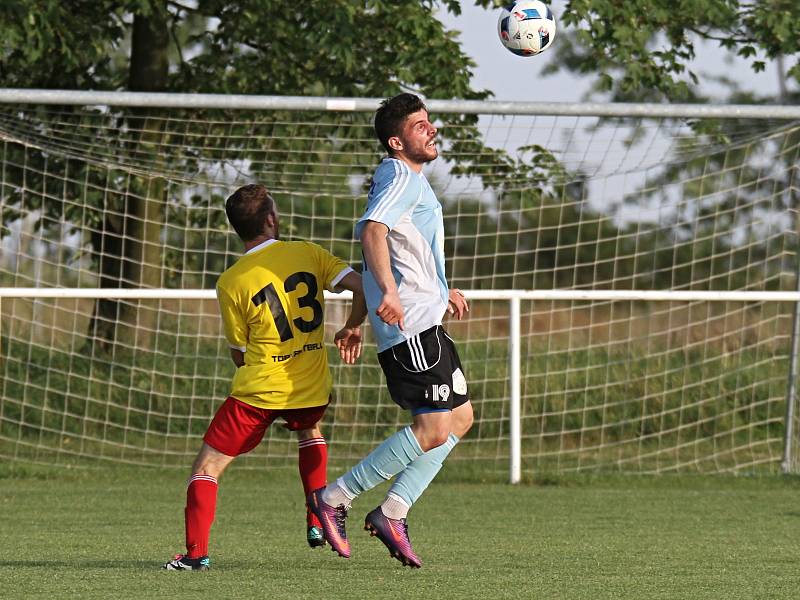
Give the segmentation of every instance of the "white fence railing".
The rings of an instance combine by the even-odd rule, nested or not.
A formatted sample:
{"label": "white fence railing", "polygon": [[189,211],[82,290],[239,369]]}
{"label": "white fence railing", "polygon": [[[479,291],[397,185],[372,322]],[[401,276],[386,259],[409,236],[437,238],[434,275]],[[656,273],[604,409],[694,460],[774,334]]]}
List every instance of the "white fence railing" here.
{"label": "white fence railing", "polygon": [[[718,302],[791,302],[800,303],[800,292],[696,291],[581,290],[552,289],[528,291],[522,290],[465,290],[464,294],[468,300],[507,300],[509,304],[509,413],[509,483],[520,483],[522,476],[521,442],[522,438],[521,415],[521,315],[520,304],[522,300],[567,301],[655,301],[678,302],[707,301]],[[216,300],[216,291],[203,289],[117,289],[77,288],[7,288],[0,288],[0,312],[3,299],[18,298],[75,298],[140,300],[151,299],[203,300]],[[783,471],[789,472],[792,449],[794,410],[793,392],[795,388],[792,373],[788,387],[785,423]],[[326,299],[348,300],[352,297],[351,293],[332,294],[326,291]]]}

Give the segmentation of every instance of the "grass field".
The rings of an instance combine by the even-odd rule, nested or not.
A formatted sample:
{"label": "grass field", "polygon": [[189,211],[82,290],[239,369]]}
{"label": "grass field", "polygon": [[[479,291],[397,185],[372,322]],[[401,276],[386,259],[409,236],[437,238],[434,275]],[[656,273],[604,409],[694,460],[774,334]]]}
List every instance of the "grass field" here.
{"label": "grass field", "polygon": [[383,487],[358,500],[348,521],[354,557],[341,560],[328,549],[313,551],[305,547],[300,484],[292,469],[259,472],[231,469],[221,484],[217,518],[211,538],[212,570],[206,574],[159,571],[160,564],[182,549],[185,470],[118,468],[111,470],[61,470],[8,464],[0,467],[1,552],[0,565],[0,598],[99,598],[443,598],[796,598],[800,587],[798,552],[800,548],[800,482],[797,478],[705,476],[597,476],[550,478],[547,482],[514,487],[446,469],[411,513],[410,533],[425,566],[417,572],[404,568],[361,529],[362,518],[380,499]]}

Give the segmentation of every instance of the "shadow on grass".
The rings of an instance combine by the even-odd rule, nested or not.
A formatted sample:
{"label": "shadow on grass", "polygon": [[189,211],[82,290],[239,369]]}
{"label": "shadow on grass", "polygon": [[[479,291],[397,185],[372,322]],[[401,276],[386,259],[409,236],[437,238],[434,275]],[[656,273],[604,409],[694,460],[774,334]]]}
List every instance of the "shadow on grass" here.
{"label": "shadow on grass", "polygon": [[55,568],[84,569],[125,569],[138,568],[146,570],[151,570],[155,567],[160,568],[163,563],[160,563],[148,560],[115,560],[111,561],[106,559],[66,560],[42,560],[0,560],[0,568],[6,567],[13,568],[42,568],[51,569]]}

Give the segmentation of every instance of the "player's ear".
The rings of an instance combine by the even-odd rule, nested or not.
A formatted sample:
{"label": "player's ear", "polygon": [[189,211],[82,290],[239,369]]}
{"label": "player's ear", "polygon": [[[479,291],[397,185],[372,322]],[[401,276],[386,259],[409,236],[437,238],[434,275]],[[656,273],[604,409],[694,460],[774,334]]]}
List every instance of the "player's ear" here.
{"label": "player's ear", "polygon": [[389,147],[396,151],[402,151],[403,145],[399,137],[393,136],[388,139],[388,143]]}

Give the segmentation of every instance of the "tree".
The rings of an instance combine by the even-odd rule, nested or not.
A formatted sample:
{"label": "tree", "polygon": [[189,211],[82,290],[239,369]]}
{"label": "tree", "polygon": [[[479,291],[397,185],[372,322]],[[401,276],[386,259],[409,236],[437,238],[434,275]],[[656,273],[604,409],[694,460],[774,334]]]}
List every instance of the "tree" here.
{"label": "tree", "polygon": [[[284,0],[198,0],[194,3],[169,0],[78,0],[68,3],[16,0],[0,5],[0,87],[234,93],[240,94],[388,96],[409,88],[435,98],[485,98],[489,92],[471,89],[472,62],[463,52],[454,37],[433,14],[438,7],[458,13],[460,4],[454,0],[389,2],[374,0],[358,3],[347,0],[310,0],[301,6]],[[88,216],[71,214],[71,208],[57,201],[58,193],[32,198],[24,189],[48,189],[52,181],[31,181],[31,174],[10,167],[0,235],[23,210],[37,208],[59,219],[91,228],[92,252],[103,287],[158,286],[165,280],[156,254],[169,201],[159,173],[131,184],[57,157],[40,155],[28,159],[73,170],[72,180],[93,181],[102,192],[90,191],[99,210]],[[139,137],[125,141],[127,152],[147,156],[170,136],[156,112],[118,114]],[[98,337],[113,342],[119,317],[125,317],[117,302],[101,301],[97,306],[93,327]],[[296,151],[290,135],[275,143],[274,153]],[[193,157],[167,157],[156,160],[193,161]],[[469,125],[475,118],[452,117]],[[26,185],[14,185],[14,181],[27,176]],[[140,320],[137,332],[150,329]]]}
{"label": "tree", "polygon": [[701,100],[697,90],[698,76],[686,66],[697,56],[698,43],[703,40],[717,43],[734,54],[749,60],[753,71],[764,71],[769,60],[777,63],[785,61],[788,66],[785,75],[800,83],[800,5],[794,0],[686,0],[679,2],[664,0],[631,0],[623,2],[588,0],[569,0],[559,22],[573,31],[559,39],[559,61],[553,65],[553,70],[563,69],[596,77],[596,90],[610,94],[611,99],[619,101],[642,100],[659,100],[676,101]]}
{"label": "tree", "polygon": [[[563,33],[558,40],[559,60],[551,63],[550,72],[564,70],[594,78],[593,91],[615,101],[706,102],[699,77],[691,68],[701,42],[715,43],[732,55],[745,58],[756,73],[770,65],[777,69],[781,89],[778,96],[742,92],[732,77],[719,77],[716,81],[728,85],[728,102],[765,104],[798,102],[800,93],[788,91],[787,80],[800,84],[800,4],[794,0],[686,0],[679,2],[667,0],[569,0],[559,18]],[[677,231],[668,223],[637,242],[637,247],[652,255],[651,273],[637,273],[638,282],[663,287],[693,286],[699,281],[706,286],[747,286],[759,281],[774,287],[786,265],[770,264],[770,269],[752,275],[745,267],[754,254],[766,254],[767,235],[753,227],[756,212],[781,212],[799,207],[797,195],[793,193],[800,173],[797,167],[797,130],[774,134],[775,122],[765,121],[707,120],[688,122],[697,137],[683,142],[677,150],[723,147],[720,151],[698,153],[694,159],[667,167],[659,179],[650,182],[651,189],[679,182],[692,182],[682,188],[685,200],[696,207],[697,220]],[[751,163],[760,150],[778,158],[775,168],[766,176],[755,177],[759,170]],[[752,139],[758,140],[748,147],[728,147],[732,139],[743,134],[746,126]],[[752,245],[742,250],[728,232],[733,229],[746,232]],[[775,205],[769,202],[764,189],[787,190]],[[756,185],[738,191],[731,180],[757,181]],[[637,201],[647,203],[659,192],[642,192]],[[736,223],[723,223],[735,213]],[[687,123],[672,121],[675,129]],[[795,243],[790,240],[783,240],[785,247]],[[637,142],[633,129],[630,142]],[[717,198],[710,206],[707,198]]]}
{"label": "tree", "polygon": [[[717,78],[730,89],[727,101],[737,103],[797,103],[800,93],[788,91],[787,79],[800,84],[800,5],[794,0],[741,1],[737,0],[625,0],[569,0],[558,16],[561,31],[552,52],[558,52],[558,57],[545,72],[567,71],[593,79],[592,93],[616,102],[707,102],[700,78],[691,68],[703,42],[716,43],[733,56],[745,57],[754,71],[763,71],[770,62],[777,68],[781,90],[778,97],[742,93],[732,78]],[[779,213],[798,208],[797,194],[792,193],[800,176],[795,149],[798,135],[795,129],[774,135],[775,122],[730,120],[664,120],[662,128],[690,126],[696,137],[678,145],[675,164],[665,167],[660,177],[649,182],[649,189],[628,196],[627,202],[644,203],[659,198],[660,190],[678,182],[687,182],[682,191],[686,204],[697,214],[679,227],[664,222],[635,235],[635,245],[641,259],[623,266],[619,275],[636,287],[733,286],[759,285],[776,286],[785,267],[772,259],[756,272],[748,261],[758,256],[768,257],[769,235],[754,225],[765,211]],[[780,159],[768,176],[755,177],[759,170],[752,162],[760,151]],[[638,130],[628,122],[619,124],[630,132],[629,145],[636,146]],[[730,140],[745,137],[746,131],[754,142],[746,147],[730,146]],[[788,190],[771,204],[768,190]],[[736,180],[759,182],[746,189],[736,189]],[[714,148],[714,152],[697,152],[701,148]],[[749,245],[741,245],[744,231]],[[787,238],[780,247],[792,247]],[[502,3],[485,1],[483,7]],[[613,217],[615,206],[606,210]],[[729,232],[738,231],[738,240]]]}
{"label": "tree", "polygon": [[[42,3],[37,0],[17,0],[0,4],[0,86],[75,89],[114,89],[251,94],[357,96],[385,97],[410,88],[432,98],[487,98],[490,92],[472,88],[472,64],[455,37],[433,14],[440,8],[458,14],[460,3],[454,0],[393,1],[309,0],[299,10],[296,3],[276,0],[75,0],[69,3]],[[714,40],[751,59],[754,69],[764,68],[764,59],[784,58],[789,76],[798,79],[798,7],[786,0],[747,4],[723,0],[687,0],[677,5],[666,0],[597,1],[571,0],[560,17],[557,67],[597,77],[597,88],[616,100],[702,100],[687,66],[700,39]],[[97,172],[58,156],[29,156],[27,160],[72,171],[66,187],[83,180],[95,184],[86,194],[98,208],[86,215],[73,215],[55,191],[34,199],[12,184],[24,175],[9,167],[0,236],[23,209],[35,208],[92,231],[92,253],[104,287],[184,285],[179,268],[163,272],[157,257],[147,257],[159,248],[157,241],[175,234],[163,224],[181,218],[174,210],[181,199],[170,198],[163,173],[203,169],[198,155],[157,155],[155,148],[174,142],[179,134],[165,127],[159,111],[116,113],[119,124],[142,134],[122,140],[102,139],[103,144],[150,159],[154,176],[130,180],[125,173]],[[567,239],[581,240],[577,247],[613,267],[608,255],[617,236],[613,219],[596,219],[597,228],[580,225],[580,191],[546,148],[530,147],[522,159],[511,159],[501,150],[484,148],[474,116],[442,115],[452,173],[478,176],[496,191],[500,220],[520,219],[519,230],[534,231],[540,218],[544,233],[561,227],[561,247],[544,236],[500,241],[503,251],[510,254],[523,247],[532,250],[514,258],[534,262],[519,267],[520,272],[536,271],[532,286],[587,284],[603,272],[568,273],[569,264],[589,264],[590,258],[568,249]],[[330,139],[309,145],[294,136],[293,114],[278,114],[268,118],[254,116],[251,124],[232,131],[229,126],[208,126],[206,147],[223,147],[243,159],[258,157],[247,145],[248,127],[270,127],[276,131],[265,151],[280,165],[271,175],[287,187],[296,175],[289,157],[301,154],[320,167],[302,173],[311,186],[336,178],[342,185],[354,170],[367,174],[373,166],[347,128],[329,122]],[[97,304],[96,334],[113,341],[120,307],[114,302]],[[350,227],[335,222],[334,215],[343,213],[335,201],[315,213],[319,223],[330,217],[333,227]],[[325,161],[334,145],[340,154],[351,149],[349,165],[328,165]],[[306,236],[315,224],[298,221],[294,235]],[[213,122],[219,111],[181,115]],[[29,173],[26,188],[48,189],[52,181],[31,182]],[[190,200],[197,207],[222,199],[195,196]],[[542,276],[548,265],[568,266],[561,272]],[[723,124],[700,134],[725,136]],[[508,285],[525,285],[527,281],[508,273]],[[531,190],[522,191],[507,182],[527,181]],[[475,0],[484,8],[501,4],[495,0]],[[352,115],[352,123],[366,124],[364,115]],[[470,266],[491,272],[495,264]],[[312,115],[325,125],[328,114]],[[166,258],[180,266],[183,257]],[[626,279],[637,276],[625,266]],[[187,247],[184,239],[172,247]],[[494,219],[490,210],[482,219]]]}

